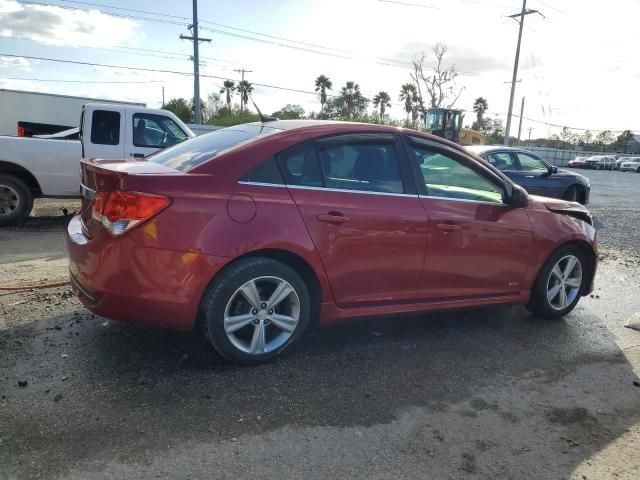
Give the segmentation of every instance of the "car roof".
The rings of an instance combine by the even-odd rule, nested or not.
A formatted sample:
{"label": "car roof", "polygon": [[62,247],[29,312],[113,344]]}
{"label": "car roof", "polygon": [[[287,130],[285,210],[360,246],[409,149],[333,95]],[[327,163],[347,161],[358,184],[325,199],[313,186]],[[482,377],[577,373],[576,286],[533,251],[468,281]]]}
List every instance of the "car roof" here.
{"label": "car roof", "polygon": [[[335,135],[351,133],[382,133],[411,135],[433,141],[464,153],[468,153],[463,147],[455,143],[440,137],[425,132],[412,129],[386,125],[332,120],[312,120],[275,120],[263,122],[255,122],[226,127],[229,129],[240,128],[244,125],[252,125],[258,127],[262,127],[266,130],[281,130],[272,134],[280,136],[295,135],[304,132],[310,137],[317,137],[325,135]],[[260,141],[259,137],[256,141]]]}
{"label": "car roof", "polygon": [[[501,145],[472,145],[463,147],[468,151],[472,152],[478,155],[481,155],[489,152],[502,151],[524,152],[528,152],[526,149],[520,148]],[[532,153],[536,152],[529,152]]]}

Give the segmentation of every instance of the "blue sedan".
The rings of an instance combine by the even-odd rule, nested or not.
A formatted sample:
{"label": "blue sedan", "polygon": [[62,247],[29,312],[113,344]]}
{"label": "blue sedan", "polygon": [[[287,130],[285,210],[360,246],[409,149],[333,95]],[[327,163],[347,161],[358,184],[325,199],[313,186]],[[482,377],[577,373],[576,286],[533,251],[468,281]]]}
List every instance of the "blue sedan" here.
{"label": "blue sedan", "polygon": [[568,200],[585,204],[589,202],[590,188],[589,178],[569,171],[559,169],[532,152],[517,148],[501,146],[466,146],[468,151],[477,155],[501,171],[516,183],[522,186],[531,194]]}

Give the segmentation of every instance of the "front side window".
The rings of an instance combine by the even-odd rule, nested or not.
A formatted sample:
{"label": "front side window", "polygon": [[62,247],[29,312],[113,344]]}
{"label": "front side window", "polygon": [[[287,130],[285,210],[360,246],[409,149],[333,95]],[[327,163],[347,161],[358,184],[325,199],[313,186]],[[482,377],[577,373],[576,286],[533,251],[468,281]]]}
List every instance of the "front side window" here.
{"label": "front side window", "polygon": [[332,145],[319,145],[320,163],[325,182],[325,187],[334,189],[391,193],[403,193],[403,185],[393,143],[367,143],[351,143]]}
{"label": "front side window", "polygon": [[175,145],[189,138],[187,134],[170,118],[162,115],[146,114],[137,113],[133,115],[133,143],[135,147],[163,148]]}
{"label": "front side window", "polygon": [[516,170],[516,169],[513,163],[513,159],[510,153],[504,152],[495,152],[486,155],[486,159],[491,165],[500,170],[505,171]]}
{"label": "front side window", "polygon": [[525,171],[534,172],[540,172],[538,173],[548,172],[548,168],[546,164],[539,159],[527,154],[518,151],[517,155],[521,168],[521,170]]}
{"label": "front side window", "polygon": [[499,204],[503,203],[502,190],[483,176],[467,166],[444,154],[424,146],[412,146],[413,160],[418,166],[424,182],[428,196],[461,200],[479,201]]}
{"label": "front side window", "polygon": [[112,145],[119,145],[120,141],[120,113],[115,111],[101,110],[96,110],[92,113],[91,136],[91,144]]}

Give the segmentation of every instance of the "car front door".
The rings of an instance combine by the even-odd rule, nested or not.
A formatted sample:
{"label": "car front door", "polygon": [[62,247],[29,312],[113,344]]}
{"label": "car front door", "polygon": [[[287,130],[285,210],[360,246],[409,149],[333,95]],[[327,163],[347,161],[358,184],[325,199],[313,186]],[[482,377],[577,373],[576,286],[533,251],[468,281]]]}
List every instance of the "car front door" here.
{"label": "car front door", "polygon": [[408,144],[409,156],[420,192],[420,197],[429,219],[427,252],[419,291],[421,298],[431,301],[448,301],[517,295],[521,291],[523,279],[528,265],[528,254],[532,241],[532,227],[524,208],[513,208],[503,202],[503,180],[464,155],[421,139],[410,138]]}
{"label": "car front door", "polygon": [[427,234],[427,217],[418,197],[409,169],[393,135],[358,134],[332,137],[302,145],[279,155],[278,161],[292,196],[298,207],[328,276],[336,303],[340,307],[396,303],[415,300],[424,259]]}
{"label": "car front door", "polygon": [[560,198],[563,194],[566,186],[560,177],[551,173],[551,166],[539,158],[524,152],[513,152],[518,168],[520,177],[523,181],[522,186],[524,186],[529,193],[542,196]]}

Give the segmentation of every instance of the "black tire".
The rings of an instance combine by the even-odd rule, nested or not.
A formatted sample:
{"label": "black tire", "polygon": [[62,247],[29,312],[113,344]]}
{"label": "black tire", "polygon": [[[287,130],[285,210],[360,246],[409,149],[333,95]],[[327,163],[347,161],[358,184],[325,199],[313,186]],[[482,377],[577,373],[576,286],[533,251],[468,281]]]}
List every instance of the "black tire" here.
{"label": "black tire", "polygon": [[[251,257],[237,261],[225,268],[208,288],[204,295],[201,310],[203,331],[206,337],[220,355],[231,362],[247,365],[254,365],[267,362],[281,355],[285,350],[289,350],[300,341],[310,322],[312,305],[308,287],[298,273],[288,266],[282,263],[269,258],[259,257]],[[225,330],[224,319],[227,305],[236,295],[241,287],[251,280],[267,277],[276,277],[285,281],[293,288],[297,296],[299,312],[299,318],[295,329],[284,343],[273,350],[266,353],[247,353],[233,344]],[[277,334],[277,328],[273,324],[269,331]],[[251,325],[242,328],[256,328]],[[265,292],[265,298],[269,296],[269,292]],[[265,333],[270,327],[265,326]],[[259,297],[263,298],[262,290]]]}
{"label": "black tire", "polygon": [[7,226],[21,223],[27,218],[31,211],[33,206],[33,194],[26,184],[20,179],[12,175],[4,174],[0,174],[0,226]]}
{"label": "black tire", "polygon": [[568,188],[563,195],[563,199],[569,201],[577,202],[579,197],[579,191],[577,186],[573,185]]}
{"label": "black tire", "polygon": [[[575,307],[587,287],[587,282],[590,277],[590,264],[583,250],[576,246],[572,245],[567,245],[556,250],[544,263],[537,276],[532,289],[529,302],[526,306],[527,309],[536,315],[545,318],[560,318],[572,311]],[[581,283],[575,297],[564,309],[553,308],[547,296],[547,287],[549,283],[552,269],[562,259],[572,254],[581,263],[582,273]]]}

